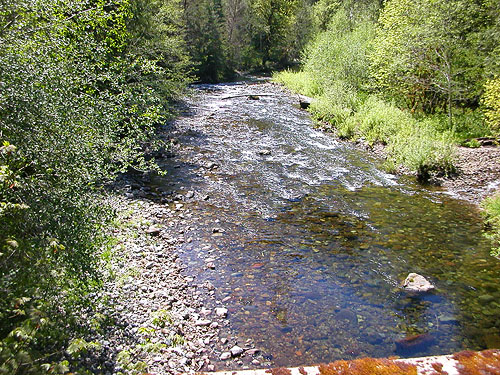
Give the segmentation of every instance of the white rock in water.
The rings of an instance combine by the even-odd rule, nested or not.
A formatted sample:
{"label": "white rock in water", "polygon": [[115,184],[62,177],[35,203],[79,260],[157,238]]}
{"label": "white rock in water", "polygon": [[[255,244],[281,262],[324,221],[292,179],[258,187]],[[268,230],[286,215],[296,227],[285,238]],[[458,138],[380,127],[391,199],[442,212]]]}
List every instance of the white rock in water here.
{"label": "white rock in water", "polygon": [[426,292],[436,288],[424,277],[416,273],[410,273],[405,280],[403,284],[403,288],[408,291],[415,292]]}
{"label": "white rock in water", "polygon": [[216,308],[215,311],[216,315],[220,317],[226,317],[228,313],[228,310],[225,308]]}
{"label": "white rock in water", "polygon": [[242,348],[236,345],[230,349],[231,354],[235,357],[242,354],[245,351]]}

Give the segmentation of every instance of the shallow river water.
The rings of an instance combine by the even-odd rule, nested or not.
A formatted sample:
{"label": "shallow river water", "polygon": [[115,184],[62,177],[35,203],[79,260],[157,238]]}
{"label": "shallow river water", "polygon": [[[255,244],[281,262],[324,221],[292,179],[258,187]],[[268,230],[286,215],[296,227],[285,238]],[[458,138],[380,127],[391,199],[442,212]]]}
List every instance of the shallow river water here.
{"label": "shallow river water", "polygon": [[[186,110],[171,126],[178,141],[176,156],[165,164],[168,174],[153,181],[157,189],[168,194],[170,190],[196,192],[188,204],[190,213],[184,216],[188,239],[181,247],[188,274],[195,276],[198,283],[209,281],[215,286],[216,297],[228,308],[231,327],[241,343],[251,339],[272,366],[292,366],[371,356],[414,356],[450,353],[461,349],[480,349],[500,346],[500,291],[498,285],[500,262],[489,256],[490,243],[483,238],[481,222],[476,208],[435,189],[421,187],[407,178],[399,178],[383,171],[381,162],[353,146],[315,129],[308,114],[297,107],[298,101],[270,83],[240,83],[197,86]],[[410,271],[422,274],[437,286],[434,293],[419,297],[406,295],[399,286]],[[249,94],[260,95],[259,100],[248,99]],[[213,262],[214,270],[205,266]]]}

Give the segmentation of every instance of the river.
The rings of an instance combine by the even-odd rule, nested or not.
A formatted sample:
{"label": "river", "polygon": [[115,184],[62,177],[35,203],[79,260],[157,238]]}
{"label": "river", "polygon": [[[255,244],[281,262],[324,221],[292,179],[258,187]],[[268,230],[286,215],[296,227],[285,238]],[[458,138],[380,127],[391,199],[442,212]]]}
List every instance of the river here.
{"label": "river", "polygon": [[[267,366],[292,366],[371,356],[378,357],[398,355],[403,357],[452,353],[464,349],[480,349],[500,346],[500,292],[498,286],[500,262],[489,256],[490,243],[483,238],[481,221],[476,207],[451,197],[437,188],[422,187],[408,177],[398,177],[385,172],[381,161],[351,144],[315,129],[308,113],[298,108],[298,99],[267,82],[239,82],[227,84],[196,86],[181,115],[169,125],[169,131],[176,139],[175,156],[163,163],[168,175],[153,180],[154,190],[167,196],[174,190],[190,197],[187,212],[182,216],[186,241],[178,246],[188,273],[199,283],[209,282],[214,285],[216,299],[229,309],[230,328],[243,345],[249,339],[260,349]],[[399,286],[409,272],[422,274],[436,285],[436,292],[422,296],[406,295]],[[419,337],[415,345],[402,346],[404,339]]]}

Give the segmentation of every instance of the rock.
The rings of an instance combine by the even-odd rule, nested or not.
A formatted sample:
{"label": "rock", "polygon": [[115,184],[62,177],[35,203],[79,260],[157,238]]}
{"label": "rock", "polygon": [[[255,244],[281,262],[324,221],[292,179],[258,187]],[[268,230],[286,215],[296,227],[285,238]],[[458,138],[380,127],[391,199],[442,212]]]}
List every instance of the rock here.
{"label": "rock", "polygon": [[409,355],[426,350],[430,345],[434,343],[434,337],[429,333],[425,333],[423,334],[415,335],[406,337],[395,342],[396,346],[396,354]]}
{"label": "rock", "polygon": [[220,359],[221,360],[227,360],[231,358],[232,356],[230,352],[225,352],[221,354]]}
{"label": "rock", "polygon": [[301,95],[299,97],[299,102],[300,106],[302,109],[306,109],[309,108],[310,105],[312,100],[311,98]]}
{"label": "rock", "polygon": [[259,361],[255,359],[251,361],[251,363],[256,366],[260,365],[260,361]]}
{"label": "rock", "polygon": [[435,289],[435,286],[433,285],[426,279],[422,276],[416,273],[410,273],[405,280],[403,284],[404,289],[411,292],[422,293]]}
{"label": "rock", "polygon": [[258,100],[260,99],[258,95],[249,95],[248,98],[250,100]]}
{"label": "rock", "polygon": [[244,349],[236,345],[230,349],[231,354],[235,357],[240,355],[244,353]]}
{"label": "rock", "polygon": [[188,191],[185,196],[185,197],[189,199],[194,197],[195,193],[192,191]]}
{"label": "rock", "polygon": [[271,155],[271,151],[266,149],[262,149],[264,150],[260,150],[259,149],[258,154],[262,156],[267,156]]}
{"label": "rock", "polygon": [[196,321],[195,325],[198,326],[209,326],[212,322],[212,321],[207,319],[207,320],[202,319],[197,321]]}
{"label": "rock", "polygon": [[215,366],[211,364],[212,365],[208,365],[207,367],[207,371],[210,372],[214,372],[215,370]]}
{"label": "rock", "polygon": [[438,318],[440,323],[447,324],[454,324],[458,323],[458,321],[454,316],[448,315],[440,315]]}
{"label": "rock", "polygon": [[247,354],[251,356],[253,356],[259,353],[261,351],[258,349],[250,349],[246,351]]}
{"label": "rock", "polygon": [[153,226],[151,226],[145,230],[145,233],[150,235],[153,236],[158,236],[160,234],[161,230],[160,228]]}
{"label": "rock", "polygon": [[225,318],[227,316],[228,312],[229,311],[225,308],[217,308],[216,307],[215,312],[218,317],[222,317]]}
{"label": "rock", "polygon": [[486,294],[478,297],[478,298],[480,302],[486,304],[495,301],[495,297],[491,295]]}

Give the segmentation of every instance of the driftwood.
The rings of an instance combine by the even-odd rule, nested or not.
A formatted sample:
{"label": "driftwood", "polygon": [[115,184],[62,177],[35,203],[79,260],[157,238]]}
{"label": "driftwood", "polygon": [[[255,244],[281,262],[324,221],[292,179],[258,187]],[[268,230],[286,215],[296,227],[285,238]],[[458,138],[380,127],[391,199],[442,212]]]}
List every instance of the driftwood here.
{"label": "driftwood", "polygon": [[223,100],[237,98],[241,97],[256,98],[263,96],[274,96],[281,97],[285,95],[273,94],[244,94],[240,95],[228,96],[219,99]]}
{"label": "driftwood", "polygon": [[480,137],[476,138],[466,139],[465,142],[469,142],[473,140],[477,141],[481,146],[496,146],[500,144],[500,138],[496,137]]}

